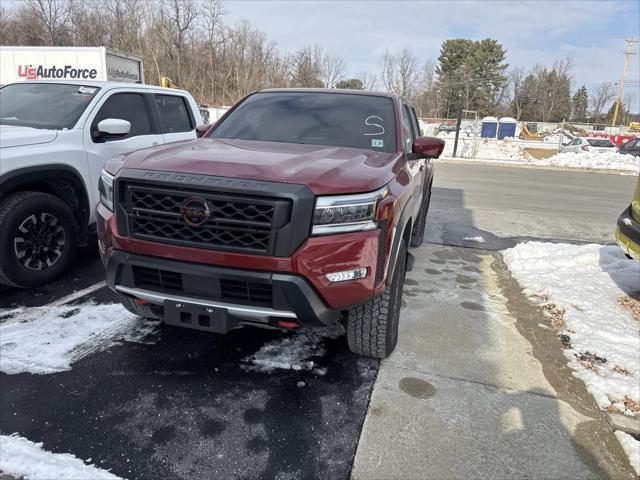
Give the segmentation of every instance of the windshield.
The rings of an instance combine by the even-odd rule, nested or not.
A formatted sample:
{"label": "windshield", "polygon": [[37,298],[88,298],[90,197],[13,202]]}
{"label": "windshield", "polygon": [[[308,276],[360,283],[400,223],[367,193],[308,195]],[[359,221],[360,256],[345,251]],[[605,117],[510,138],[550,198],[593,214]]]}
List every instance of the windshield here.
{"label": "windshield", "polygon": [[21,83],[8,85],[0,89],[0,124],[21,126],[48,129],[69,129],[73,127],[82,113],[93,99],[99,88],[86,86],[63,84]]}
{"label": "windshield", "polygon": [[252,95],[233,111],[211,134],[212,138],[252,140],[275,142],[361,148],[387,152],[397,152],[395,119],[393,102],[390,98],[364,95],[309,92],[265,92]]}

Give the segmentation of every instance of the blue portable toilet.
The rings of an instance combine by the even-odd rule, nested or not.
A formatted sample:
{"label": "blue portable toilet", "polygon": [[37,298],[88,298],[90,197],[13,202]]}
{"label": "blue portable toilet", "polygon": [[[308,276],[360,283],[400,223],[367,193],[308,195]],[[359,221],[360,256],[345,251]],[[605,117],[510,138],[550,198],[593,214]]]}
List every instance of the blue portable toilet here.
{"label": "blue portable toilet", "polygon": [[489,116],[482,119],[481,128],[481,138],[495,138],[496,136],[498,123],[498,119],[494,117]]}
{"label": "blue portable toilet", "polygon": [[498,139],[502,140],[507,137],[515,138],[516,134],[516,128],[517,122],[514,118],[510,117],[503,117],[499,119],[498,134]]}

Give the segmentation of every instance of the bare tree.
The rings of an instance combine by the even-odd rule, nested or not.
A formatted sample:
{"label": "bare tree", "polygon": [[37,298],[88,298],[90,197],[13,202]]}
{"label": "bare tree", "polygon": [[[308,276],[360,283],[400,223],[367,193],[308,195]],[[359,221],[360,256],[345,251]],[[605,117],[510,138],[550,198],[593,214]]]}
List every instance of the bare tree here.
{"label": "bare tree", "polygon": [[521,117],[524,97],[523,84],[527,75],[524,69],[520,67],[512,68],[508,75],[512,103],[515,111],[515,118],[519,121]]}
{"label": "bare tree", "polygon": [[321,66],[322,71],[321,74],[321,79],[326,88],[334,88],[336,84],[343,78],[346,67],[344,60],[339,55],[324,53],[322,57]]}
{"label": "bare tree", "polygon": [[416,58],[409,49],[404,48],[396,54],[387,47],[381,59],[381,75],[383,83],[387,90],[395,92],[403,96],[410,97],[415,91],[419,73],[419,69]]}
{"label": "bare tree", "polygon": [[297,87],[323,87],[324,85],[322,78],[323,74],[323,64],[324,52],[320,46],[316,45],[310,45],[300,49],[293,55],[291,68],[292,84]]}
{"label": "bare tree", "polygon": [[372,91],[378,89],[378,78],[376,74],[371,72],[361,72],[357,77],[362,81],[363,89],[368,91]]}
{"label": "bare tree", "polygon": [[73,4],[71,0],[24,0],[26,8],[32,12],[41,22],[43,29],[43,39],[46,45],[59,45],[64,43],[63,33],[66,33],[66,28],[73,12]]}
{"label": "bare tree", "polygon": [[607,83],[602,83],[597,86],[590,92],[589,99],[591,113],[594,118],[594,122],[598,123],[601,115],[608,103],[612,101],[615,96],[615,87],[613,83]]}

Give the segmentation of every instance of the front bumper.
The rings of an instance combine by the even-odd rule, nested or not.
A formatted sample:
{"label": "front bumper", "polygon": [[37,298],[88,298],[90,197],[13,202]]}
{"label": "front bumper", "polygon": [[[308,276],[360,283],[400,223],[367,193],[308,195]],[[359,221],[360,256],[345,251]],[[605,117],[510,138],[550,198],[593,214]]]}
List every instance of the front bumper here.
{"label": "front bumper", "polygon": [[225,268],[177,261],[117,251],[112,251],[107,263],[106,272],[107,283],[110,288],[120,293],[160,306],[166,306],[167,302],[189,304],[221,310],[230,318],[232,327],[240,323],[246,323],[276,326],[278,321],[290,321],[307,326],[331,324],[338,319],[339,311],[328,308],[308,283],[301,277],[294,275]]}
{"label": "front bumper", "polygon": [[618,244],[626,254],[635,259],[640,261],[640,223],[636,221],[632,214],[631,206],[626,209],[622,213],[618,219],[615,232],[616,239]]}

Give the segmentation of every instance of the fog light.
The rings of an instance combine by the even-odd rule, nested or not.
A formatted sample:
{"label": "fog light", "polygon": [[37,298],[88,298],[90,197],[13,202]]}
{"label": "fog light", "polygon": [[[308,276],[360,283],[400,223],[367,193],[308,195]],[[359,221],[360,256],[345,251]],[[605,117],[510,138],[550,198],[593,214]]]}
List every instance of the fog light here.
{"label": "fog light", "polygon": [[327,279],[331,282],[340,282],[359,279],[365,278],[367,275],[367,268],[359,268],[359,269],[330,273],[326,274]]}

